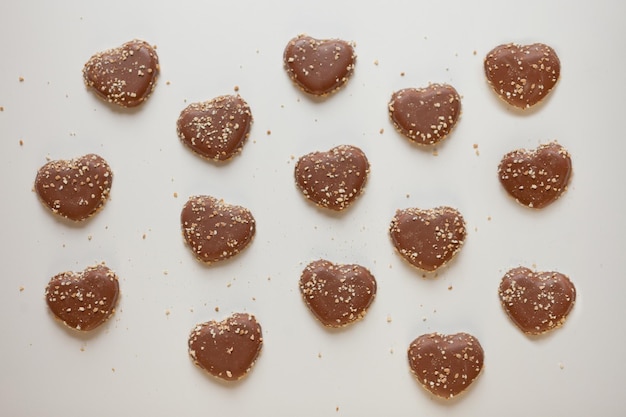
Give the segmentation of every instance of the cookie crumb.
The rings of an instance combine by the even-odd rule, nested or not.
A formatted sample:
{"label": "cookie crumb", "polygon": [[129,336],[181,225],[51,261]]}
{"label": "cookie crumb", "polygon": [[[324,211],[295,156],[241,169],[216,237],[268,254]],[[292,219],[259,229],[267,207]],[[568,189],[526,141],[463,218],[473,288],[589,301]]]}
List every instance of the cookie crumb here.
{"label": "cookie crumb", "polygon": [[144,234],[143,232],[142,239],[145,240],[147,236],[145,232]]}
{"label": "cookie crumb", "polygon": [[321,351],[320,353],[319,351],[317,357],[321,359],[322,357]]}
{"label": "cookie crumb", "polygon": [[379,65],[379,63],[378,59],[375,59],[373,63],[375,64],[373,65],[377,65],[375,66]]}
{"label": "cookie crumb", "polygon": [[20,292],[23,292],[24,291],[24,287],[22,286],[20,286],[19,289]]}
{"label": "cookie crumb", "polygon": [[177,198],[178,197],[178,193],[176,192],[174,192],[173,195],[174,198]]}
{"label": "cookie crumb", "polygon": [[24,143],[22,139],[19,140],[19,145],[22,146],[23,146]]}
{"label": "cookie crumb", "polygon": [[20,76],[19,78],[19,82],[24,82],[24,80],[25,80],[23,76]]}
{"label": "cookie crumb", "polygon": [[382,128],[379,130],[379,134],[383,134],[384,132],[384,128]]}
{"label": "cookie crumb", "polygon": [[388,322],[386,323],[391,323],[392,321],[392,319],[390,315],[387,315],[386,321]]}
{"label": "cookie crumb", "polygon": [[475,49],[473,52],[474,57],[476,54],[477,56],[477,52]]}
{"label": "cookie crumb", "polygon": [[217,306],[214,308],[215,312],[219,312],[220,310],[219,306]]}
{"label": "cookie crumb", "polygon": [[450,285],[446,288],[450,291],[453,290],[453,286],[451,285]]}
{"label": "cookie crumb", "polygon": [[268,129],[266,132],[266,133],[268,136],[271,135],[272,131],[271,133],[271,130]]}
{"label": "cookie crumb", "polygon": [[237,85],[234,86],[234,91],[237,92],[239,91],[239,86]]}
{"label": "cookie crumb", "polygon": [[168,316],[171,314],[171,311],[168,309],[165,310],[165,315]]}
{"label": "cookie crumb", "polygon": [[2,106],[0,106],[0,112],[4,111],[4,107]]}
{"label": "cookie crumb", "polygon": [[163,273],[163,275],[168,275],[169,274],[168,270],[164,270]]}
{"label": "cookie crumb", "polygon": [[112,372],[116,373],[114,372],[116,371],[114,367],[111,368]]}
{"label": "cookie crumb", "polygon": [[390,354],[393,354],[394,353],[394,349],[392,348],[390,348]]}
{"label": "cookie crumb", "polygon": [[491,221],[492,217],[490,216],[488,216],[487,219],[489,221]]}
{"label": "cookie crumb", "polygon": [[432,153],[433,156],[438,156],[438,150],[435,148],[433,148]]}
{"label": "cookie crumb", "polygon": [[405,72],[403,70],[400,74],[401,77],[404,77],[405,76]]}
{"label": "cookie crumb", "polygon": [[170,85],[171,84],[169,80],[167,82],[166,80],[166,85]]}
{"label": "cookie crumb", "polygon": [[93,237],[92,235],[88,235],[87,237],[88,241],[91,241]]}
{"label": "cookie crumb", "polygon": [[562,371],[564,368],[564,364],[561,362],[559,362],[559,367]]}

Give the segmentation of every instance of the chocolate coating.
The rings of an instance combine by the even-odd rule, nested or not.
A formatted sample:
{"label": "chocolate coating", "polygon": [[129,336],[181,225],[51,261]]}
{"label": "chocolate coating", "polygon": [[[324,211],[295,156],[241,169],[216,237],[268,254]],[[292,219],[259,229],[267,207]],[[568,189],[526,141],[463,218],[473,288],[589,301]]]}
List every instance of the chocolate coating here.
{"label": "chocolate coating", "polygon": [[193,103],[188,106],[181,112],[177,122],[177,133],[182,142],[198,155],[211,160],[220,161],[226,161],[241,151],[245,142],[249,135],[253,119],[250,107],[239,95],[224,95],[205,102]]}
{"label": "chocolate coating", "polygon": [[558,272],[536,272],[524,267],[518,267],[508,271],[503,277],[498,290],[499,297],[503,308],[511,319],[525,334],[541,334],[557,328],[563,324],[574,305],[576,297],[576,290],[573,284],[567,276]]}
{"label": "chocolate coating", "polygon": [[181,213],[181,223],[183,236],[189,247],[199,260],[208,264],[233,257],[246,247],[252,240],[255,234],[255,220],[250,211],[243,207],[226,203],[211,196],[191,196],[185,204]]}
{"label": "chocolate coating", "polygon": [[353,264],[335,264],[326,260],[317,260],[306,266],[302,273],[299,283],[300,291],[306,304],[321,323],[329,327],[343,327],[364,317],[375,296],[377,288],[376,280],[369,270],[362,266]]}
{"label": "chocolate coating", "polygon": [[502,159],[498,168],[498,173],[500,181],[505,190],[521,204],[533,208],[540,209],[550,204],[556,200],[566,191],[572,172],[572,165],[571,158],[566,149],[557,143],[552,142],[531,150],[520,149],[507,153]]}
{"label": "chocolate coating", "polygon": [[315,96],[325,96],[338,90],[346,83],[354,71],[356,58],[353,44],[339,39],[318,39],[305,35],[300,35],[289,41],[284,51],[283,61],[285,69],[292,81],[304,91]]}
{"label": "chocolate coating", "polygon": [[483,367],[484,361],[484,351],[478,340],[472,335],[462,332],[457,334],[446,335],[435,333],[421,335],[412,342],[408,350],[408,356],[410,368],[423,387],[437,396],[448,399],[458,395],[469,387],[479,375]]}
{"label": "chocolate coating", "polygon": [[67,326],[77,330],[86,331],[92,330],[104,323],[115,311],[119,295],[119,285],[117,275],[105,265],[90,266],[80,273],[70,272],[65,272],[55,275],[49,282],[45,291],[46,302],[51,312]]}
{"label": "chocolate coating", "polygon": [[369,173],[369,162],[361,149],[350,145],[341,145],[324,152],[313,152],[299,158],[295,167],[295,178],[296,184],[306,198],[322,207],[337,211],[343,210],[349,206],[359,197],[363,190]]}
{"label": "chocolate coating", "polygon": [[487,80],[498,96],[512,106],[523,109],[531,107],[544,99],[557,83],[560,75],[560,61],[556,53],[550,46],[540,43],[525,45],[510,43],[497,46],[488,53],[484,61],[484,68]]}
{"label": "chocolate coating", "polygon": [[135,107],[143,103],[150,95],[155,87],[159,71],[159,61],[155,49],[145,41],[135,39],[118,47],[94,54],[84,65],[83,74],[85,85],[90,88],[103,100],[125,107]]}
{"label": "chocolate coating", "polygon": [[397,211],[390,224],[390,235],[393,243],[399,254],[411,264],[426,271],[434,271],[448,262],[461,248],[466,236],[465,221],[457,209],[444,206],[430,209],[409,208]]}
{"label": "chocolate coating", "polygon": [[253,315],[242,313],[235,313],[221,322],[211,321],[197,325],[191,332],[188,341],[189,354],[196,365],[214,376],[227,381],[238,380],[247,374],[253,366],[262,348],[263,340],[261,326]]}
{"label": "chocolate coating", "polygon": [[454,87],[446,84],[432,84],[424,88],[409,88],[400,90],[393,93],[388,106],[389,115],[394,126],[398,132],[420,145],[432,145],[437,143],[448,136],[457,123],[461,113],[461,99]]}
{"label": "chocolate coating", "polygon": [[87,155],[69,160],[54,160],[47,163],[38,170],[35,180],[35,190],[42,202],[56,214],[74,221],[82,221],[92,216],[103,207],[109,196],[112,184],[113,174],[107,162],[101,157],[95,154],[87,154]]}

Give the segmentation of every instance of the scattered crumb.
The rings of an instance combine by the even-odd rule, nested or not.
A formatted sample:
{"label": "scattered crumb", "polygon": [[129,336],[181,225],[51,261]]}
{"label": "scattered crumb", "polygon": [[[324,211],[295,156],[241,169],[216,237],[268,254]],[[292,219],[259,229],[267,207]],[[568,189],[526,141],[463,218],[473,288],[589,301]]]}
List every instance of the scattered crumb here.
{"label": "scattered crumb", "polygon": [[390,354],[393,354],[394,353],[394,349],[392,348],[390,348]]}
{"label": "scattered crumb", "polygon": [[147,236],[146,237],[146,233],[143,233],[142,238],[144,240],[145,240]]}
{"label": "scattered crumb", "polygon": [[401,77],[404,77],[405,76],[405,72],[403,70],[400,74]]}
{"label": "scattered crumb", "polygon": [[410,195],[408,192],[405,197],[408,199],[409,197],[410,199]]}
{"label": "scattered crumb", "polygon": [[488,216],[487,219],[489,221],[491,221],[492,217],[490,216]]}
{"label": "scattered crumb", "polygon": [[219,312],[220,310],[219,306],[217,306],[214,308],[215,312]]}
{"label": "scattered crumb", "polygon": [[164,270],[163,273],[163,275],[168,275],[169,274],[168,270]]}
{"label": "scattered crumb", "polygon": [[228,287],[226,288],[230,288],[232,284],[231,282],[228,282],[226,286]]}
{"label": "scattered crumb", "polygon": [[336,406],[336,412],[340,411],[339,410],[339,406]]}
{"label": "scattered crumb", "polygon": [[165,315],[168,316],[170,315],[171,311],[168,309],[165,310]]}
{"label": "scattered crumb", "polygon": [[178,193],[176,192],[174,192],[173,195],[174,198],[177,198],[178,197]]}
{"label": "scattered crumb", "polygon": [[384,128],[381,128],[379,131],[380,134],[383,134],[384,132]]}
{"label": "scattered crumb", "polygon": [[374,65],[379,65],[379,62],[377,58],[375,61],[374,59]]}
{"label": "scattered crumb", "polygon": [[92,235],[88,235],[87,238],[90,242],[91,241],[93,237]]}
{"label": "scattered crumb", "polygon": [[253,301],[256,301],[256,297],[251,297],[252,302]]}
{"label": "scattered crumb", "polygon": [[83,345],[80,347],[80,351],[83,352],[85,351],[85,346]]}
{"label": "scattered crumb", "polygon": [[111,368],[112,372],[115,372],[116,371],[114,367]]}
{"label": "scattered crumb", "polygon": [[239,86],[237,85],[234,86],[234,91],[237,92],[239,91]]}
{"label": "scattered crumb", "polygon": [[23,76],[20,76],[19,79],[20,82],[24,82],[24,80],[25,80]]}
{"label": "scattered crumb", "polygon": [[3,111],[4,111],[4,107],[2,106],[0,106],[0,112]]}
{"label": "scattered crumb", "polygon": [[22,139],[19,140],[19,145],[22,146],[23,146],[24,143]]}
{"label": "scattered crumb", "polygon": [[24,287],[22,286],[20,286],[19,289],[20,292],[23,292],[24,291]]}
{"label": "scattered crumb", "polygon": [[170,85],[171,84],[169,80],[167,82],[166,80],[166,85]]}
{"label": "scattered crumb", "polygon": [[473,52],[473,55],[477,55],[477,51],[475,49]]}
{"label": "scattered crumb", "polygon": [[454,286],[450,285],[446,288],[451,291],[453,288],[453,287]]}
{"label": "scattered crumb", "polygon": [[559,367],[561,370],[564,369],[564,364],[561,362],[559,362]]}
{"label": "scattered crumb", "polygon": [[388,322],[386,323],[391,323],[392,321],[392,319],[390,315],[387,315],[386,321]]}
{"label": "scattered crumb", "polygon": [[426,322],[427,320],[426,316],[423,316],[422,319],[423,322]]}
{"label": "scattered crumb", "polygon": [[318,352],[317,358],[318,356],[318,358],[322,358],[322,356],[321,352]]}
{"label": "scattered crumb", "polygon": [[478,148],[478,144],[476,143],[474,143],[473,146],[474,149],[477,149]]}
{"label": "scattered crumb", "polygon": [[266,132],[266,133],[268,136],[271,135],[272,131],[271,133],[271,130],[268,129]]}
{"label": "scattered crumb", "polygon": [[438,156],[438,150],[435,148],[433,148],[432,153],[433,156]]}

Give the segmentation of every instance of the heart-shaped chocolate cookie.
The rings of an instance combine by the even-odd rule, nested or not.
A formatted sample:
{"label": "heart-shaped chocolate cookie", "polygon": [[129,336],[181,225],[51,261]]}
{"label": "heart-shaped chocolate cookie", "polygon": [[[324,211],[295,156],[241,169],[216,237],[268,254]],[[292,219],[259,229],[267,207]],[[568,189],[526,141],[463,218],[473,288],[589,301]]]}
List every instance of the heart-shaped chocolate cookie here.
{"label": "heart-shaped chocolate cookie", "polygon": [[572,170],[571,158],[567,150],[556,142],[550,142],[532,150],[520,149],[507,153],[502,159],[498,168],[499,179],[505,190],[521,204],[536,209],[543,208],[556,200],[566,191],[570,178]]}
{"label": "heart-shaped chocolate cookie", "polygon": [[393,243],[399,254],[411,264],[426,271],[434,271],[445,264],[462,248],[466,235],[466,229],[464,219],[458,210],[450,207],[443,206],[429,209],[409,208],[396,211],[390,226],[390,235]]}
{"label": "heart-shaped chocolate cookie", "polygon": [[541,334],[557,328],[563,324],[574,305],[576,297],[576,290],[573,284],[567,276],[558,272],[535,272],[525,267],[518,267],[508,271],[504,276],[499,287],[499,295],[502,306],[511,319],[525,334]]}
{"label": "heart-shaped chocolate cookie", "polygon": [[247,208],[226,203],[211,196],[191,196],[184,206],[181,213],[181,220],[182,232],[186,242],[195,255],[199,260],[208,264],[233,257],[246,247],[252,240],[255,234],[255,219]]}
{"label": "heart-shaped chocolate cookie", "polygon": [[250,107],[239,95],[224,95],[205,102],[192,103],[181,112],[177,122],[177,132],[181,141],[193,151],[204,158],[217,161],[226,161],[241,151],[244,144],[249,135],[253,119]]}
{"label": "heart-shaped chocolate cookie", "polygon": [[289,76],[303,91],[316,96],[324,96],[336,91],[344,85],[353,73],[355,65],[356,57],[353,43],[338,39],[318,39],[305,35],[300,35],[289,41],[284,51],[284,66]]}
{"label": "heart-shaped chocolate cookie", "polygon": [[83,70],[83,76],[86,86],[90,88],[103,100],[125,107],[136,107],[145,101],[154,90],[159,71],[159,64],[158,57],[154,48],[146,42],[141,40],[133,40],[118,47],[94,54],[85,64]]}
{"label": "heart-shaped chocolate cookie", "polygon": [[462,332],[448,335],[435,333],[421,335],[412,342],[408,350],[408,357],[411,370],[423,387],[438,397],[449,399],[458,395],[469,387],[479,375],[483,367],[484,361],[484,351],[478,340],[472,335]]}
{"label": "heart-shaped chocolate cookie", "polygon": [[556,53],[550,46],[540,43],[525,45],[510,43],[497,46],[488,53],[484,61],[484,68],[487,80],[495,92],[506,102],[515,107],[524,109],[532,106],[544,99],[557,83],[560,75],[560,61]]}
{"label": "heart-shaped chocolate cookie", "polygon": [[103,158],[95,154],[88,154],[84,156],[68,160],[54,160],[47,163],[38,170],[35,180],[35,190],[42,202],[55,213],[71,220],[78,221],[84,220],[95,214],[106,202],[110,193],[113,178],[113,174],[109,165]]}
{"label": "heart-shaped chocolate cookie", "polygon": [[78,273],[72,272],[65,272],[55,275],[49,282],[45,291],[46,302],[51,312],[67,326],[77,330],[86,331],[94,329],[102,324],[114,313],[119,295],[119,285],[117,275],[103,264],[87,267],[84,271]]}
{"label": "heart-shaped chocolate cookie", "polygon": [[326,260],[317,260],[306,266],[302,273],[299,283],[300,291],[306,304],[323,325],[330,327],[341,327],[354,322],[364,317],[376,294],[377,287],[376,280],[369,270],[362,266],[353,264],[335,264]]}
{"label": "heart-shaped chocolate cookie", "polygon": [[394,126],[398,132],[420,145],[433,145],[448,136],[457,123],[461,113],[461,99],[454,87],[446,84],[432,84],[424,88],[409,88],[400,90],[393,93],[388,106],[389,115]]}
{"label": "heart-shaped chocolate cookie", "polygon": [[322,207],[337,211],[341,211],[351,205],[363,191],[369,172],[369,162],[361,149],[350,145],[340,145],[327,151],[310,153],[299,158],[295,167],[295,178],[296,184],[306,198]]}
{"label": "heart-shaped chocolate cookie", "polygon": [[252,314],[236,313],[221,321],[211,321],[199,324],[191,331],[188,341],[189,353],[195,364],[212,375],[227,381],[238,380],[247,374],[253,366],[261,350],[263,342],[261,326]]}

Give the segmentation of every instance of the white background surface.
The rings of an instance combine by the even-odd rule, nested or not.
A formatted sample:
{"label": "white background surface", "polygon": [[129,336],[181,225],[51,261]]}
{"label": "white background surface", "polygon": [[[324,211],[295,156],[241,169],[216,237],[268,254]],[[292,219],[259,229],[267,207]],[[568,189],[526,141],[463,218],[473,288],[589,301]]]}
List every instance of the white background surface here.
{"label": "white background surface", "polygon": [[[317,416],[553,416],[624,415],[625,280],[623,274],[624,234],[623,159],[626,149],[621,122],[624,112],[625,3],[617,1],[574,2],[529,0],[521,4],[498,1],[391,1],[379,6],[368,2],[323,0],[315,2],[91,2],[3,1],[0,8],[0,180],[3,198],[1,222],[3,279],[0,294],[0,414],[8,416],[148,415]],[[565,326],[541,338],[528,338],[512,325],[499,305],[496,289],[505,270],[520,265],[567,273],[578,288],[578,300]],[[77,226],[57,219],[45,209],[31,190],[37,169],[49,159],[69,158],[96,152],[108,160],[115,174],[111,200],[95,218]],[[329,331],[315,321],[300,298],[296,281],[307,262],[319,258],[367,266],[378,279],[379,292],[365,319],[342,331]],[[562,78],[549,98],[535,110],[521,114],[506,107],[489,89],[482,71],[482,58],[495,45],[508,42],[544,42],[555,48],[562,62]],[[413,206],[425,208],[446,204],[461,210],[470,232],[461,253],[436,277],[425,278],[396,255],[386,232],[395,209]],[[184,245],[178,224],[181,207],[191,194],[210,194],[249,208],[257,219],[257,234],[251,246],[231,261],[208,267],[199,264]],[[83,86],[81,67],[92,54],[135,38],[143,39],[157,46],[162,72],[153,96],[139,110],[125,111],[104,104]],[[406,348],[417,335],[432,332],[472,332],[485,347],[485,370],[465,394],[449,402],[435,399],[417,383],[407,367]],[[252,108],[255,123],[242,154],[223,166],[201,160],[181,145],[175,133],[175,119],[187,104],[234,92],[235,85]],[[196,323],[224,317],[237,310],[254,313],[263,327],[265,346],[251,374],[236,384],[220,383],[194,366],[187,354],[187,334]],[[48,279],[60,271],[80,269],[103,260],[120,276],[122,295],[116,315],[100,329],[84,335],[66,330],[48,313],[43,294]],[[328,214],[308,203],[296,190],[293,179],[294,157],[346,143],[362,147],[371,162],[371,175],[364,194],[345,214]],[[556,139],[572,153],[574,172],[569,191],[555,204],[539,212],[515,204],[501,189],[495,170],[504,152]],[[387,117],[386,104],[394,89],[424,86],[430,82],[449,82],[462,94],[463,115],[452,135],[433,152],[412,145],[395,132]],[[326,100],[311,100],[292,85],[282,67],[282,51],[288,40],[299,33],[356,41],[358,58],[355,74],[346,87]]]}

